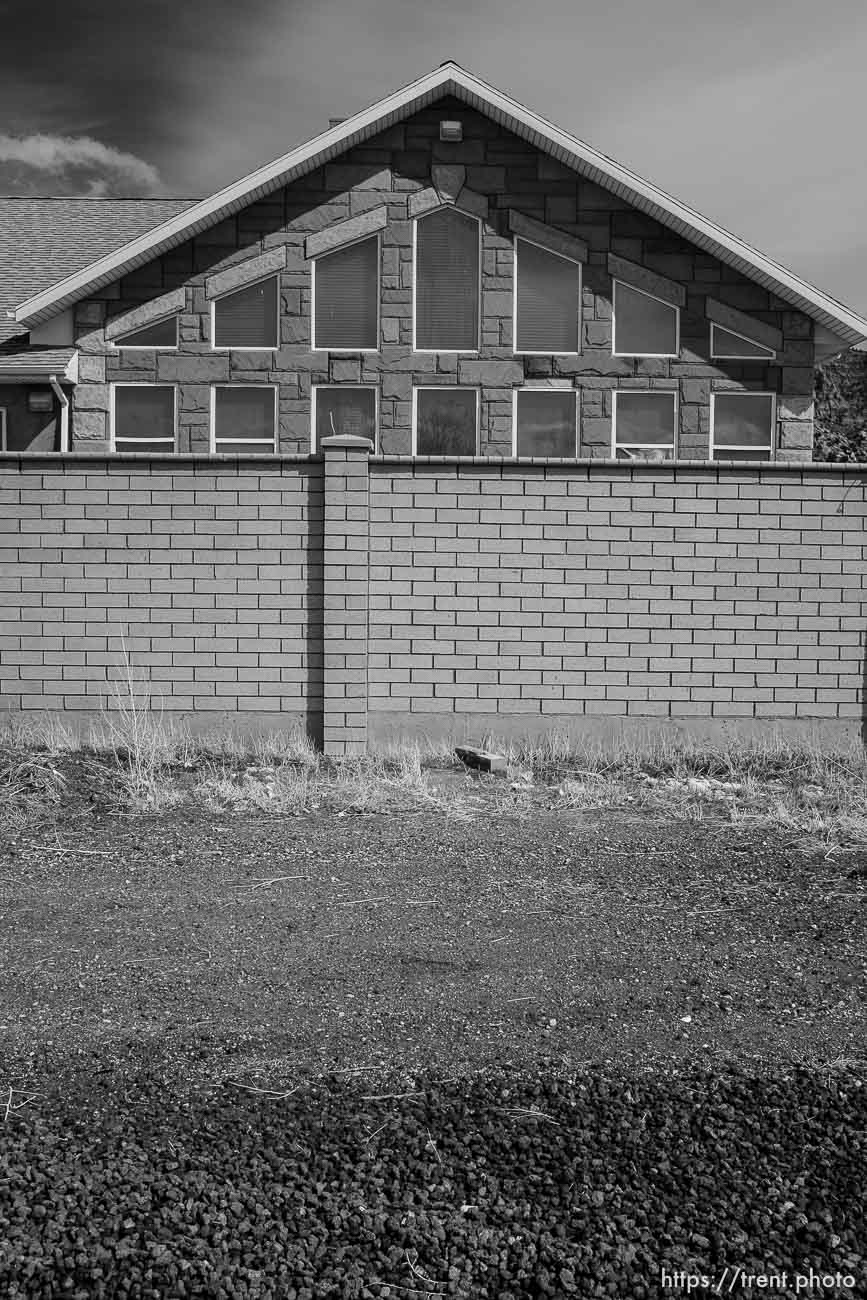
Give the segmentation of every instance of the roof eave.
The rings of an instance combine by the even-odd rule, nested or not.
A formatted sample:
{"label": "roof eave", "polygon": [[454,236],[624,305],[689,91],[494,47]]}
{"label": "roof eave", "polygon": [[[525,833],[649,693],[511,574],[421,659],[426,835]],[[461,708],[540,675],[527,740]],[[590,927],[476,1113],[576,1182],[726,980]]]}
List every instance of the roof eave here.
{"label": "roof eave", "polygon": [[490,86],[451,61],[249,175],[73,275],[22,303],[16,310],[16,320],[28,326],[48,318],[76,301],[117,279],[391,125],[445,94],[455,95],[590,180],[597,183],[760,284],[843,339],[850,346],[867,339],[867,320],[648,182]]}
{"label": "roof eave", "polygon": [[79,357],[78,349],[64,362],[59,363],[56,357],[52,360],[43,361],[40,365],[36,356],[29,356],[22,358],[19,365],[13,369],[7,369],[0,366],[0,384],[46,383],[53,376],[60,382],[74,384],[78,383]]}
{"label": "roof eave", "polygon": [[92,293],[199,233],[219,223],[238,211],[384,129],[406,115],[408,103],[414,105],[412,111],[445,94],[458,90],[439,68],[316,137],[288,154],[244,177],[157,227],[22,303],[16,308],[15,319],[22,324],[33,325],[54,315],[87,294]]}

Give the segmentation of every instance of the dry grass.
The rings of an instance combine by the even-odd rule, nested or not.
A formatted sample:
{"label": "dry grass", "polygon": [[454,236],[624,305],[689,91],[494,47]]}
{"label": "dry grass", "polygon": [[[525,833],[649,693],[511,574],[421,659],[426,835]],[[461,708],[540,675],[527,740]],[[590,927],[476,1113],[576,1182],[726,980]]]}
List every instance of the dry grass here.
{"label": "dry grass", "polygon": [[382,755],[330,762],[314,752],[272,763],[258,763],[240,770],[226,761],[207,763],[198,782],[191,788],[190,797],[213,811],[249,812],[254,810],[290,815],[327,810],[332,812],[364,814],[409,812],[424,808],[446,812],[450,806],[435,789],[422,765],[422,751],[414,745]]}
{"label": "dry grass", "polygon": [[50,814],[60,802],[65,785],[64,778],[54,765],[50,755],[31,753],[0,744],[0,827],[17,827]]}
{"label": "dry grass", "polygon": [[589,807],[630,806],[673,818],[696,820],[713,813],[743,827],[772,827],[799,835],[805,843],[841,847],[867,847],[867,754],[859,743],[833,751],[808,743],[793,744],[782,736],[725,745],[666,740],[644,745],[624,741],[606,746],[573,746],[556,733],[542,741],[507,746],[505,751],[516,764],[527,765],[539,781],[561,780],[558,790],[561,807]]}
{"label": "dry grass", "polygon": [[[606,744],[580,744],[557,730],[531,740],[505,740],[491,734],[475,738],[485,747],[504,755],[510,763],[510,777],[442,792],[433,776],[437,769],[456,768],[452,743],[421,740],[389,743],[365,758],[337,761],[323,757],[298,725],[262,736],[244,736],[226,729],[192,737],[187,729],[161,715],[144,683],[137,680],[125,649],[113,707],[90,732],[83,747],[109,765],[126,804],[135,811],[157,811],[187,801],[221,813],[404,813],[430,810],[465,819],[493,812],[527,817],[539,806],[583,810],[621,808],[679,820],[719,818],[744,828],[776,828],[807,844],[831,852],[867,846],[867,756],[859,744],[831,752],[817,745],[793,744],[781,736],[718,746],[671,738],[644,744],[622,740]],[[83,745],[65,723],[52,720],[10,724],[0,742],[0,787],[5,819],[29,817],[58,804],[63,779],[52,762]]]}

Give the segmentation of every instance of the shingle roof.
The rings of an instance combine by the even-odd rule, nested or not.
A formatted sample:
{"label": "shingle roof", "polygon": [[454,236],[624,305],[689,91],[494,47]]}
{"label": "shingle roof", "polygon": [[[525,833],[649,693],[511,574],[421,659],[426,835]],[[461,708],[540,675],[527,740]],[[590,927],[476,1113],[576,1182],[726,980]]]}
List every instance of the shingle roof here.
{"label": "shingle roof", "polygon": [[27,334],[26,326],[6,317],[19,303],[173,217],[197,201],[192,199],[0,197],[0,341]]}
{"label": "shingle roof", "polygon": [[33,348],[19,348],[14,351],[0,351],[0,376],[11,374],[30,373],[63,375],[70,361],[76,354],[76,349],[72,347],[59,348],[35,347]]}

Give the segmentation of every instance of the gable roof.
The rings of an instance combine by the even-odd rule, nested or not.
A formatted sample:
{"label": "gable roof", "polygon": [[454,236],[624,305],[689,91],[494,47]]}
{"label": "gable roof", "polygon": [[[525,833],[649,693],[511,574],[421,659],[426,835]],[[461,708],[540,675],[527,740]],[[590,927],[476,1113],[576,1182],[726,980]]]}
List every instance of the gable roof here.
{"label": "gable roof", "polygon": [[27,334],[27,326],[6,316],[25,298],[48,289],[60,280],[84,269],[97,260],[173,217],[196,201],[192,199],[132,199],[13,197],[0,196],[0,341]]}
{"label": "gable roof", "polygon": [[164,221],[161,225],[23,301],[15,312],[19,322],[29,325],[44,320],[243,208],[446,95],[458,98],[593,182],[600,185],[807,314],[848,345],[867,339],[867,320],[640,177],[573,136],[566,133],[450,60],[422,77],[211,196]]}

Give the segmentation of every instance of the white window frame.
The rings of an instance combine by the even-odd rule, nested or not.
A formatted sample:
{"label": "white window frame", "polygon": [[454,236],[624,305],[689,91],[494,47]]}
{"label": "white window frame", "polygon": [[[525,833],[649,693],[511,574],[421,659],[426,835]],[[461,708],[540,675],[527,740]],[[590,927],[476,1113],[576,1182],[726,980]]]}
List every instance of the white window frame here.
{"label": "white window frame", "polygon": [[[673,401],[673,441],[671,445],[672,454],[671,459],[676,460],[678,455],[679,439],[679,392],[673,389],[627,388],[612,390],[612,421],[611,458],[619,461],[617,438],[617,401],[620,394],[628,396],[640,396],[649,395],[670,397]],[[657,451],[661,448],[667,448],[668,444],[651,443],[645,444],[636,443],[625,446],[621,450],[640,450]],[[632,455],[628,455],[626,459],[644,460],[651,458]]]}
{"label": "white window frame", "polygon": [[[210,388],[209,439],[210,454],[254,455],[277,454],[279,440],[279,385],[263,383],[228,383],[213,383]],[[216,412],[216,395],[218,389],[240,389],[244,390],[261,389],[273,390],[274,404],[274,430],[273,443],[270,452],[261,451],[259,442],[253,444],[254,449],[248,453],[244,452],[221,453],[216,436],[215,418]],[[220,442],[240,442],[242,439],[220,439]]]}
{"label": "white window frame", "polygon": [[[134,388],[159,389],[171,388],[173,393],[173,436],[170,450],[172,454],[177,454],[178,432],[178,385],[174,383],[166,383],[143,381],[117,381],[110,384],[110,414],[109,418],[110,452],[117,453],[116,438],[116,393],[119,388]],[[133,439],[123,438],[124,442],[132,444],[159,441],[153,438]],[[166,449],[168,454],[169,449],[167,444]]]}
{"label": "white window frame", "polygon": [[[583,270],[582,263],[576,259],[554,250],[535,240],[516,235],[514,239],[513,264],[513,328],[512,337],[514,354],[522,356],[574,356],[582,354],[581,341],[583,323]],[[519,350],[517,344],[518,314],[518,247],[519,241],[531,245],[552,256],[577,266],[579,274],[578,281],[578,306],[577,329],[578,349],[567,352],[543,352]]]}
{"label": "white window frame", "polygon": [[[381,328],[382,267],[382,251],[381,232],[377,231],[374,235],[364,235],[337,248],[328,250],[315,256],[311,261],[311,350],[331,354],[374,354],[380,352]],[[316,268],[319,260],[344,251],[352,246],[369,241],[375,238],[377,245],[376,305],[376,330],[377,346],[370,348],[354,347],[338,348],[317,346],[315,335],[316,323]]]}
{"label": "white window frame", "polygon": [[179,315],[176,310],[163,316],[147,322],[126,332],[133,333],[151,326],[160,324],[167,319],[174,318],[176,329],[176,343],[172,345],[126,344],[114,339],[108,341],[109,347],[115,351],[153,351],[174,352],[178,351],[180,345],[179,332]]}
{"label": "white window frame", "polygon": [[[513,389],[512,402],[512,456],[518,459],[518,393],[528,391],[550,393],[570,392],[573,396],[575,409],[575,450],[573,456],[565,459],[578,459],[580,455],[580,393],[571,383],[565,382],[561,385],[541,384],[526,384]],[[559,458],[537,457],[536,459],[561,459]]]}
{"label": "white window frame", "polygon": [[[666,358],[675,359],[679,358],[681,349],[680,328],[680,307],[659,296],[626,281],[613,277],[612,308],[612,355],[626,357],[649,358]],[[658,302],[674,311],[676,315],[675,351],[662,353],[638,352],[619,352],[615,350],[616,336],[616,319],[617,315],[616,300],[618,284],[633,292],[641,294]]]}
{"label": "white window frame", "polygon": [[[414,458],[420,454],[417,449],[418,436],[417,421],[417,395],[419,391],[459,391],[463,392],[472,391],[475,395],[475,450],[472,454],[477,457],[480,455],[480,391],[477,386],[452,384],[446,385],[436,385],[423,384],[413,386],[412,393],[412,431],[411,454]],[[451,453],[436,453],[448,456]]]}
{"label": "white window frame", "polygon": [[6,452],[7,448],[6,442],[7,432],[6,418],[7,414],[5,407],[0,407],[0,452]]}
{"label": "white window frame", "polygon": [[317,395],[320,390],[334,390],[373,389],[375,398],[374,413],[374,454],[378,454],[379,438],[380,392],[378,384],[346,382],[341,384],[329,383],[312,385],[311,392],[311,409],[310,448],[311,454],[315,454],[316,446],[316,413]]}
{"label": "white window frame", "polygon": [[[476,216],[450,204],[442,204],[414,218],[412,236],[412,351],[429,355],[443,354],[454,355],[476,355],[480,352],[483,315],[483,299],[482,295],[483,275],[483,258],[482,221]],[[440,348],[434,349],[417,347],[416,326],[417,304],[417,237],[418,225],[427,218],[445,209],[452,209],[457,211],[463,216],[476,222],[478,239],[478,305],[477,342],[475,348]]]}
{"label": "white window frame", "polygon": [[[709,450],[710,460],[714,462],[716,449],[714,438],[715,414],[715,400],[717,396],[726,397],[771,397],[771,425],[768,461],[774,461],[776,457],[777,431],[777,395],[774,391],[760,390],[722,390],[710,393],[710,417]],[[718,449],[731,454],[733,459],[737,459],[737,451],[755,452],[761,448],[743,446],[737,447],[725,446]]]}
{"label": "white window frame", "polygon": [[[777,356],[776,349],[769,348],[758,340],[750,337],[737,330],[711,322],[710,327],[710,358],[716,360],[727,360],[748,363],[763,362],[767,363],[776,360]],[[714,341],[716,329],[720,329],[756,347],[765,348],[767,356],[756,356],[730,355],[716,350]]]}
{"label": "white window frame", "polygon": [[[210,300],[210,347],[212,351],[224,353],[233,352],[276,352],[280,347],[281,292],[280,275],[279,271],[269,271],[268,273],[248,282],[221,293]],[[273,278],[277,282],[276,303],[276,341],[275,345],[253,346],[224,345],[216,346],[215,341],[215,318],[217,302],[248,289]]]}

